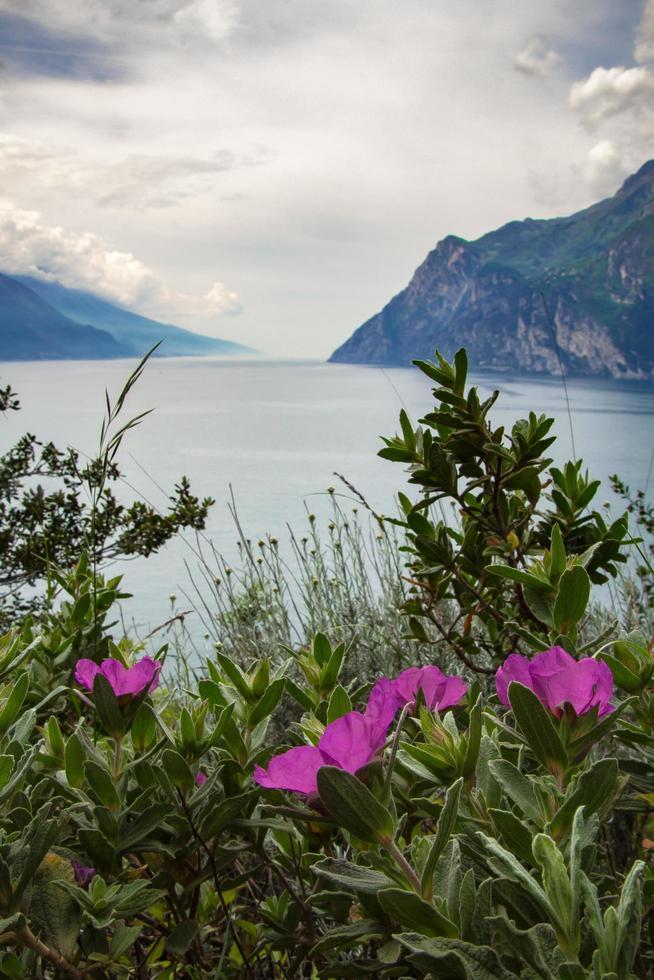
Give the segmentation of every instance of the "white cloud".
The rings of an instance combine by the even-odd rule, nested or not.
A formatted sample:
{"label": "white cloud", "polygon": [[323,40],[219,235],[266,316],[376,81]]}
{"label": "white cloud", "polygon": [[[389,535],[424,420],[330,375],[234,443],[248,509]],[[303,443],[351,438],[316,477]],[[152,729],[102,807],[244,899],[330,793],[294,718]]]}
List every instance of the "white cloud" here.
{"label": "white cloud", "polygon": [[63,147],[20,137],[10,133],[0,133],[0,186],[13,186],[18,179],[35,190],[56,191],[62,188],[74,188],[76,193],[91,200],[100,207],[127,208],[145,211],[154,208],[173,207],[190,198],[209,193],[223,174],[238,168],[257,165],[266,159],[266,151],[262,148],[240,156],[225,148],[219,149],[207,156],[134,153],[111,162],[98,160]]}
{"label": "white cloud", "polygon": [[634,52],[634,57],[636,61],[641,63],[654,61],[654,0],[646,0],[641,21],[638,26],[636,33]]}
{"label": "white cloud", "polygon": [[610,116],[627,112],[642,112],[651,113],[654,95],[654,72],[647,66],[628,68],[621,66],[607,68],[597,66],[586,79],[574,83],[570,91],[569,102],[572,109],[580,113],[585,125],[594,126]]}
{"label": "white cloud", "polygon": [[77,233],[46,225],[38,212],[16,208],[9,200],[0,200],[0,269],[9,274],[24,274],[59,282],[66,286],[88,291],[124,306],[172,316],[176,314],[210,316],[230,314],[241,311],[238,296],[216,281],[202,297],[170,290],[154,271],[131,254],[113,249],[97,235],[90,233]]}
{"label": "white cloud", "polygon": [[28,17],[54,31],[61,31],[94,37],[101,41],[112,42],[118,40],[124,43],[136,41],[146,32],[158,35],[161,40],[176,40],[192,33],[196,35],[210,34],[214,39],[225,38],[237,23],[237,4],[231,0],[68,0],[56,4],[49,0],[0,0],[0,10]]}
{"label": "white cloud", "polygon": [[[110,276],[112,294],[162,299],[164,281],[184,295],[192,326],[206,330],[207,307],[232,308],[236,292],[246,308],[238,320],[239,340],[282,355],[325,355],[404,284],[436,240],[451,232],[473,238],[512,218],[563,215],[593,202],[601,173],[611,175],[610,160],[585,159],[597,143],[610,140],[621,163],[642,163],[648,138],[646,113],[615,112],[591,128],[578,122],[593,109],[565,110],[576,64],[626,64],[625,23],[637,20],[612,0],[531,0],[488,0],[488,12],[480,19],[478,0],[449,4],[410,0],[277,0],[0,0],[0,7],[33,22],[36,39],[71,53],[70,71],[46,76],[39,58],[12,61],[10,49],[0,48],[6,67],[0,78],[0,126],[14,141],[0,144],[0,187],[20,210],[42,214],[36,224],[81,239],[92,229],[102,251],[138,260],[137,273],[125,259],[120,276],[101,261],[102,275],[79,272],[79,259],[70,258],[71,268],[86,287]],[[173,289],[170,308],[151,311],[175,321]],[[106,72],[85,69],[95,57]],[[620,31],[614,59],[605,62]],[[150,290],[144,268],[158,281]],[[74,62],[78,51],[86,72]]]}
{"label": "white cloud", "polygon": [[621,154],[613,141],[606,138],[596,143],[589,151],[585,162],[584,173],[589,185],[598,196],[607,193],[611,193],[624,179],[630,173],[630,167]]}
{"label": "white cloud", "polygon": [[525,74],[543,76],[547,74],[562,61],[561,57],[548,43],[543,37],[533,37],[514,59],[514,65],[517,70]]}

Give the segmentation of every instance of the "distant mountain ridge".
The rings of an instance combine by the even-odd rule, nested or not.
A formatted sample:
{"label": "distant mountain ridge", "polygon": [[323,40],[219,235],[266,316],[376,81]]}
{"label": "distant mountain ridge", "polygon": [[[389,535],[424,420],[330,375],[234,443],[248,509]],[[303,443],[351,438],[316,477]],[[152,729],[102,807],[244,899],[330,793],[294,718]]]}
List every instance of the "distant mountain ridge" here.
{"label": "distant mountain ridge", "polygon": [[63,315],[78,323],[89,324],[109,332],[118,341],[129,346],[133,354],[141,355],[161,339],[165,340],[156,356],[223,355],[243,355],[257,353],[251,348],[234,342],[206,336],[169,324],[157,321],[132,312],[86,291],[66,287],[57,282],[51,282],[27,276],[15,276],[17,280],[32,290]]}
{"label": "distant mountain ridge", "polygon": [[654,379],[654,163],[652,159],[626,180],[616,195],[566,218],[514,221],[471,242],[451,234],[441,241],[416,271],[408,285],[329,357],[331,362],[405,365],[415,358],[432,357],[436,347],[448,357],[465,345],[473,368],[546,374],[560,373],[559,357],[567,373],[630,379]]}
{"label": "distant mountain ridge", "polygon": [[0,360],[71,359],[100,359],[132,356],[132,349],[118,341],[109,333],[86,324],[82,325],[71,320],[55,309],[32,290],[14,278],[0,274]]}

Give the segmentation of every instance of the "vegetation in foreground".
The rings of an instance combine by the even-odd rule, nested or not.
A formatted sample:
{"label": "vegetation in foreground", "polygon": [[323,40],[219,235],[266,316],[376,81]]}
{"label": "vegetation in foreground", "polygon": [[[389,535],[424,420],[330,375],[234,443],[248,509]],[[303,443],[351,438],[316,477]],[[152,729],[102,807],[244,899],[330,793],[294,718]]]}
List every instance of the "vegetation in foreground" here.
{"label": "vegetation in foreground", "polygon": [[[402,413],[400,435],[387,440],[382,455],[406,465],[418,501],[401,494],[402,519],[378,524],[384,554],[394,555],[389,533],[402,537],[401,563],[386,565],[380,579],[394,588],[355,591],[342,628],[332,618],[349,598],[329,580],[368,574],[352,563],[356,530],[338,558],[343,515],[330,532],[330,566],[318,538],[298,567],[313,571],[291,587],[270,540],[248,556],[239,579],[206,613],[220,640],[199,676],[169,669],[167,645],[154,649],[117,631],[113,618],[121,580],[102,577],[91,508],[74,568],[47,563],[48,603],[0,639],[0,977],[312,978],[378,977],[644,979],[653,974],[654,702],[650,542],[632,538],[627,514],[613,521],[591,507],[598,488],[575,460],[558,470],[547,457],[552,420],[532,415],[506,432],[489,422],[494,397],[483,403],[466,382],[466,356],[460,351],[454,362],[418,363],[434,383],[434,405],[417,427]],[[591,586],[608,582],[624,597],[625,623],[592,609]],[[385,641],[379,610],[397,604],[387,632],[399,642],[366,659],[362,623],[376,623],[375,644]],[[629,503],[640,527],[651,534],[651,511],[639,496]],[[101,473],[109,458],[110,435],[97,461]],[[433,516],[453,503],[457,521]],[[297,605],[296,619],[283,618],[291,598]],[[307,644],[295,636],[324,626]],[[250,608],[253,630],[241,630]],[[636,553],[634,576],[625,572]]]}

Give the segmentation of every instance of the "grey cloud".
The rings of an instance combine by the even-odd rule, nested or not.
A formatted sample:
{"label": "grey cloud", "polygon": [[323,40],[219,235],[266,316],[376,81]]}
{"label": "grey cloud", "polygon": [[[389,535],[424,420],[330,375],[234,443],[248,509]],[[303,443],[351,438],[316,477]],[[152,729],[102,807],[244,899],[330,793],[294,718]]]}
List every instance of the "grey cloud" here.
{"label": "grey cloud", "polygon": [[516,69],[524,74],[542,76],[547,74],[562,61],[561,57],[550,45],[544,37],[533,37],[525,46],[514,59],[514,65]]}
{"label": "grey cloud", "polygon": [[636,33],[634,52],[634,57],[637,62],[645,62],[654,61],[654,0],[646,0],[641,20],[638,26]]}
{"label": "grey cloud", "polygon": [[267,160],[267,151],[261,147],[246,154],[237,154],[226,148],[218,149],[210,156],[203,158],[188,156],[158,156],[140,153],[131,154],[118,162],[103,162],[82,156],[72,150],[0,133],[0,185],[11,186],[18,178],[39,188],[54,189],[69,186],[101,207],[132,208],[142,211],[172,207],[183,201],[209,192],[217,176],[240,168],[256,166]]}

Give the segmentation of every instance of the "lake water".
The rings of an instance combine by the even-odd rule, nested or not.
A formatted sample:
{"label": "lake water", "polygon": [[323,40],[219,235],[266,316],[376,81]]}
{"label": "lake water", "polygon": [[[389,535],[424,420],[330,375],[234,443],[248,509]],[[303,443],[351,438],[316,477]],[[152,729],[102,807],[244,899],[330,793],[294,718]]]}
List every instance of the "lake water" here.
{"label": "lake water", "polygon": [[[325,363],[181,358],[152,361],[127,404],[125,419],[149,407],[156,410],[129,435],[119,459],[126,479],[125,500],[138,493],[165,509],[165,493],[183,473],[189,476],[195,494],[216,498],[205,533],[225,555],[234,556],[236,535],[227,507],[231,485],[244,529],[254,538],[270,533],[284,541],[287,522],[299,530],[306,523],[306,509],[326,513],[328,485],[341,487],[333,471],[343,473],[380,513],[394,513],[394,494],[404,487],[403,467],[377,458],[381,436],[395,433],[399,409],[404,406],[414,420],[430,409],[430,382],[415,369],[383,369]],[[104,388],[115,394],[134,365],[127,361],[5,363],[0,366],[2,384],[10,383],[20,396],[22,411],[8,414],[0,424],[0,449],[6,449],[25,431],[91,455],[95,451],[104,405]],[[572,379],[568,387],[576,451],[595,475],[603,480],[616,471],[634,488],[645,486],[651,466],[654,437],[654,386]],[[125,586],[136,595],[126,611],[145,629],[167,619],[171,592],[181,596],[190,589],[184,560],[195,566],[193,537],[173,542],[159,555],[124,565]],[[561,380],[493,376],[476,376],[482,395],[500,387],[501,395],[490,415],[494,422],[507,425],[530,410],[555,415],[558,441],[550,452],[560,464],[571,455],[570,430]],[[600,491],[600,501],[611,497],[607,486]]]}

